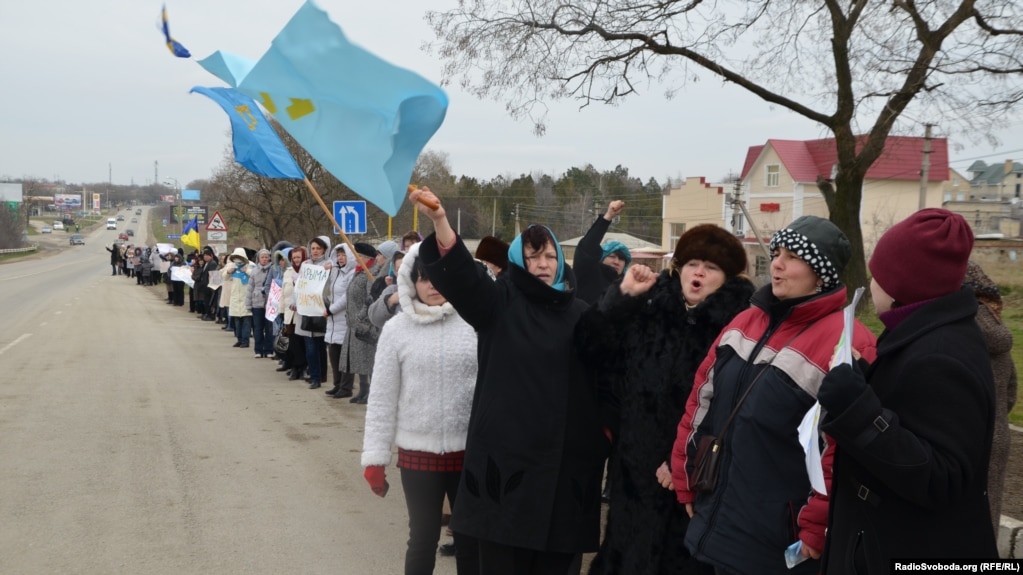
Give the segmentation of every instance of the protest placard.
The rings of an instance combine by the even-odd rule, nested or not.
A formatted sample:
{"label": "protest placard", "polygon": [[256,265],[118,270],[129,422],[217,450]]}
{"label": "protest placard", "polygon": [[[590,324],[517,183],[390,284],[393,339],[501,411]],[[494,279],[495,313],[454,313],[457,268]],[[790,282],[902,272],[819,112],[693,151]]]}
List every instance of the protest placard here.
{"label": "protest placard", "polygon": [[302,265],[295,285],[296,311],[303,316],[322,316],[325,310],[322,294],[329,272],[322,266],[314,265],[306,263]]}
{"label": "protest placard", "polygon": [[280,302],[282,291],[281,284],[276,280],[271,282],[266,304],[265,313],[265,318],[271,321],[275,320],[279,312]]}

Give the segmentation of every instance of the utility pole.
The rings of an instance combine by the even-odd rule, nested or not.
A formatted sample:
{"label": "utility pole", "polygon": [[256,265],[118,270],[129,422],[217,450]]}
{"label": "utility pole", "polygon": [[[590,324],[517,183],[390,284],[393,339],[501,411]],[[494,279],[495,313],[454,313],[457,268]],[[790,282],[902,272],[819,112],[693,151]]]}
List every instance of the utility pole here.
{"label": "utility pole", "polygon": [[496,237],[496,218],[497,204],[497,200],[496,195],[493,199],[492,225],[491,237],[492,236]]}
{"label": "utility pole", "polygon": [[515,206],[515,210],[514,214],[515,218],[515,233],[517,237],[521,233],[520,220],[519,211],[520,213],[520,204],[516,202]]}
{"label": "utility pole", "polygon": [[925,125],[925,132],[921,172],[921,176],[918,209],[922,210],[926,207],[926,203],[929,173],[932,133],[932,126],[934,125],[929,123]]}
{"label": "utility pole", "polygon": [[738,235],[740,226],[740,207],[739,203],[741,200],[740,192],[741,186],[740,178],[737,176],[734,181],[732,200],[732,227],[733,234]]}
{"label": "utility pole", "polygon": [[763,241],[760,233],[752,219],[743,201],[736,199],[736,203],[740,208],[751,228],[758,243],[769,261],[771,259],[771,255],[770,251]]}

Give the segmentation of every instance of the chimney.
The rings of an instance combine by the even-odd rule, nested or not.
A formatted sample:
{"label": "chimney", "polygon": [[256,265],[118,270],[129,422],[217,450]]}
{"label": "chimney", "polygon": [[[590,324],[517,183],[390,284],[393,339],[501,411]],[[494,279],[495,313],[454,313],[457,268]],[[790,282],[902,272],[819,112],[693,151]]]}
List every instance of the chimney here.
{"label": "chimney", "polygon": [[1004,175],[1008,175],[1012,173],[1014,164],[1012,160],[1010,159],[1006,159],[1004,165]]}

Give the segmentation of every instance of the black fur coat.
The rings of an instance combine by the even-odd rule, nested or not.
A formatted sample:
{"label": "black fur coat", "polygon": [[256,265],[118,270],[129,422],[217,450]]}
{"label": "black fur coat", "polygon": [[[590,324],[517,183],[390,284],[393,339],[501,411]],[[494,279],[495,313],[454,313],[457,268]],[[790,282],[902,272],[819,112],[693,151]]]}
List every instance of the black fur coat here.
{"label": "black fur coat", "polygon": [[616,446],[609,477],[611,489],[607,525],[599,553],[591,566],[589,574],[672,574],[708,572],[690,558],[682,542],[689,519],[683,506],[677,503],[674,492],[660,486],[654,473],[663,462],[670,461],[676,430],[691,389],[695,373],[721,329],[739,312],[747,308],[755,287],[746,278],[732,278],[697,307],[686,311],[678,276],[664,270],[651,289],[640,297],[622,296],[617,282],[608,289],[599,305],[584,314],[577,327],[577,337],[584,359],[599,377],[609,379],[618,405],[617,425],[612,427]]}

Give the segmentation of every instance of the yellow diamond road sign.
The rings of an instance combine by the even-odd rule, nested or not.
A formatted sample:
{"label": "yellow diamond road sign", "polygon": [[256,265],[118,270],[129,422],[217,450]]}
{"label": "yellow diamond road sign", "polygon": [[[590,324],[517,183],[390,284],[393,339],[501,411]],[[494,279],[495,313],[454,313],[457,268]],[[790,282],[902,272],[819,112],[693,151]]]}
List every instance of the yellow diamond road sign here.
{"label": "yellow diamond road sign", "polygon": [[229,231],[224,220],[218,210],[209,221],[206,227],[206,231]]}

